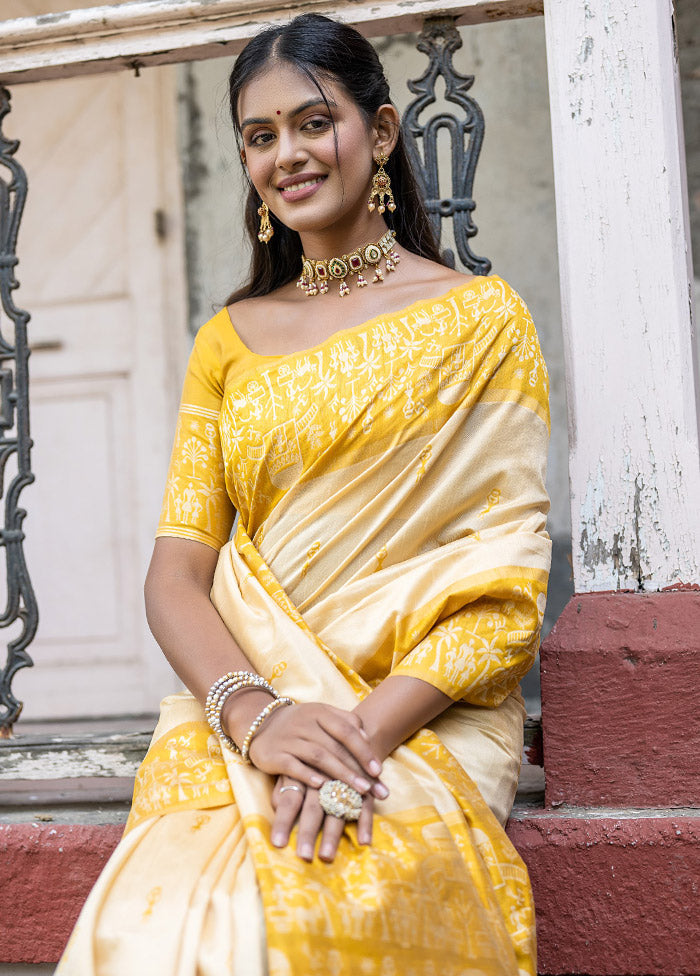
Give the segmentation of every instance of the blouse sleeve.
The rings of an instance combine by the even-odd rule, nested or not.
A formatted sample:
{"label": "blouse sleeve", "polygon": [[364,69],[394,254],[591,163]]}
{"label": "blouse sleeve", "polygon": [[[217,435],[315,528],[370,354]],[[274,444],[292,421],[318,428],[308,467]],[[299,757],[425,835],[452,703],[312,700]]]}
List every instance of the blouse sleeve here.
{"label": "blouse sleeve", "polygon": [[228,541],[235,514],[234,507],[227,492],[219,428],[219,415],[223,394],[222,364],[220,352],[209,322],[197,334],[186,372],[161,514],[155,537],[171,536],[202,542],[218,551]]}
{"label": "blouse sleeve", "polygon": [[502,702],[532,666],[538,648],[546,601],[551,544],[545,529],[548,500],[544,484],[549,427],[548,380],[534,325],[526,306],[515,292],[511,292],[513,306],[500,329],[493,348],[493,367],[481,393],[482,402],[488,401],[492,407],[491,422],[498,464],[494,474],[483,454],[476,462],[485,473],[468,475],[474,479],[479,531],[471,532],[456,543],[490,569],[455,583],[433,606],[413,632],[412,646],[395,655],[392,673],[414,676],[432,684],[454,699],[482,706],[496,706]]}
{"label": "blouse sleeve", "polygon": [[493,707],[501,703],[515,688],[533,664],[539,645],[540,632],[546,599],[546,580],[525,580],[513,577],[501,579],[487,592],[464,608],[443,619],[405,656],[392,673],[417,677],[433,685],[450,697],[476,705]]}

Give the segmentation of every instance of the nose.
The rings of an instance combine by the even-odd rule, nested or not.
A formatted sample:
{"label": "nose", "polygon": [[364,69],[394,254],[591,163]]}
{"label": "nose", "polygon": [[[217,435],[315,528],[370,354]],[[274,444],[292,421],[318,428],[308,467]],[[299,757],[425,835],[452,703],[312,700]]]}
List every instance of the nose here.
{"label": "nose", "polygon": [[289,171],[293,170],[299,163],[303,163],[308,157],[298,133],[291,129],[285,127],[279,131],[277,143],[276,162],[277,167]]}

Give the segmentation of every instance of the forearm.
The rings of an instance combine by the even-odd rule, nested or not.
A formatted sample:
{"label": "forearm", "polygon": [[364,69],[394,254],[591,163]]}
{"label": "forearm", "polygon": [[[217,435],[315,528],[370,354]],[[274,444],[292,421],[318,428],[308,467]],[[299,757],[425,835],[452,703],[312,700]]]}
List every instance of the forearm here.
{"label": "forearm", "polygon": [[418,678],[401,675],[389,675],[354,709],[379,756],[382,760],[413,734],[443,712],[449,705],[453,704],[453,700],[429,683]]}
{"label": "forearm", "polygon": [[[241,670],[256,672],[227,628],[210,600],[207,582],[195,577],[185,569],[169,565],[167,560],[154,556],[145,586],[147,620],[154,636],[174,670],[193,695],[203,704],[213,682],[227,672]],[[232,696],[225,705],[222,714],[223,726],[239,745],[254,718],[271,699],[263,690],[249,689]],[[212,574],[216,555],[212,549]]]}

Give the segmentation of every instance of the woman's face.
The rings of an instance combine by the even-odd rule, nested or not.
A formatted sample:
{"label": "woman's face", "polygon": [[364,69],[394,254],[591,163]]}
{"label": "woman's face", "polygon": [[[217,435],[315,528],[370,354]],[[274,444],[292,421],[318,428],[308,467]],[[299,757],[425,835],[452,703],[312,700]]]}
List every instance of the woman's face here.
{"label": "woman's face", "polygon": [[373,170],[373,152],[377,137],[356,104],[338,82],[322,82],[333,119],[316,85],[298,69],[278,60],[268,69],[254,78],[242,89],[238,106],[246,163],[251,180],[262,199],[284,224],[300,233],[319,231],[356,216],[367,203]]}

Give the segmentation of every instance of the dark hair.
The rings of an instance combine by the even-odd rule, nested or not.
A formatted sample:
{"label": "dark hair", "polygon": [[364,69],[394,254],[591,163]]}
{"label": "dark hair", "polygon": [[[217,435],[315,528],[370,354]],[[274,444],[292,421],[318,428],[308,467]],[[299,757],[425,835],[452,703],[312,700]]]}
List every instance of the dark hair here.
{"label": "dark hair", "polygon": [[[229,95],[232,121],[238,145],[243,146],[238,114],[238,100],[244,86],[276,59],[295,66],[312,80],[326,99],[318,76],[331,78],[341,84],[369,121],[380,106],[391,101],[388,83],[376,52],[370,43],[354,29],[317,14],[302,14],[285,25],[266,28],[252,39],[237,58],[229,78]],[[245,225],[252,244],[252,258],[248,282],[227,298],[227,305],[245,298],[265,295],[300,275],[302,249],[299,234],[282,223],[270,212],[274,235],[268,244],[258,242],[260,198],[251,183],[245,208]],[[396,211],[384,213],[387,224],[395,230],[397,242],[407,250],[444,264],[423,200],[422,194],[409,160],[400,129],[398,140],[386,166],[396,203]]]}

